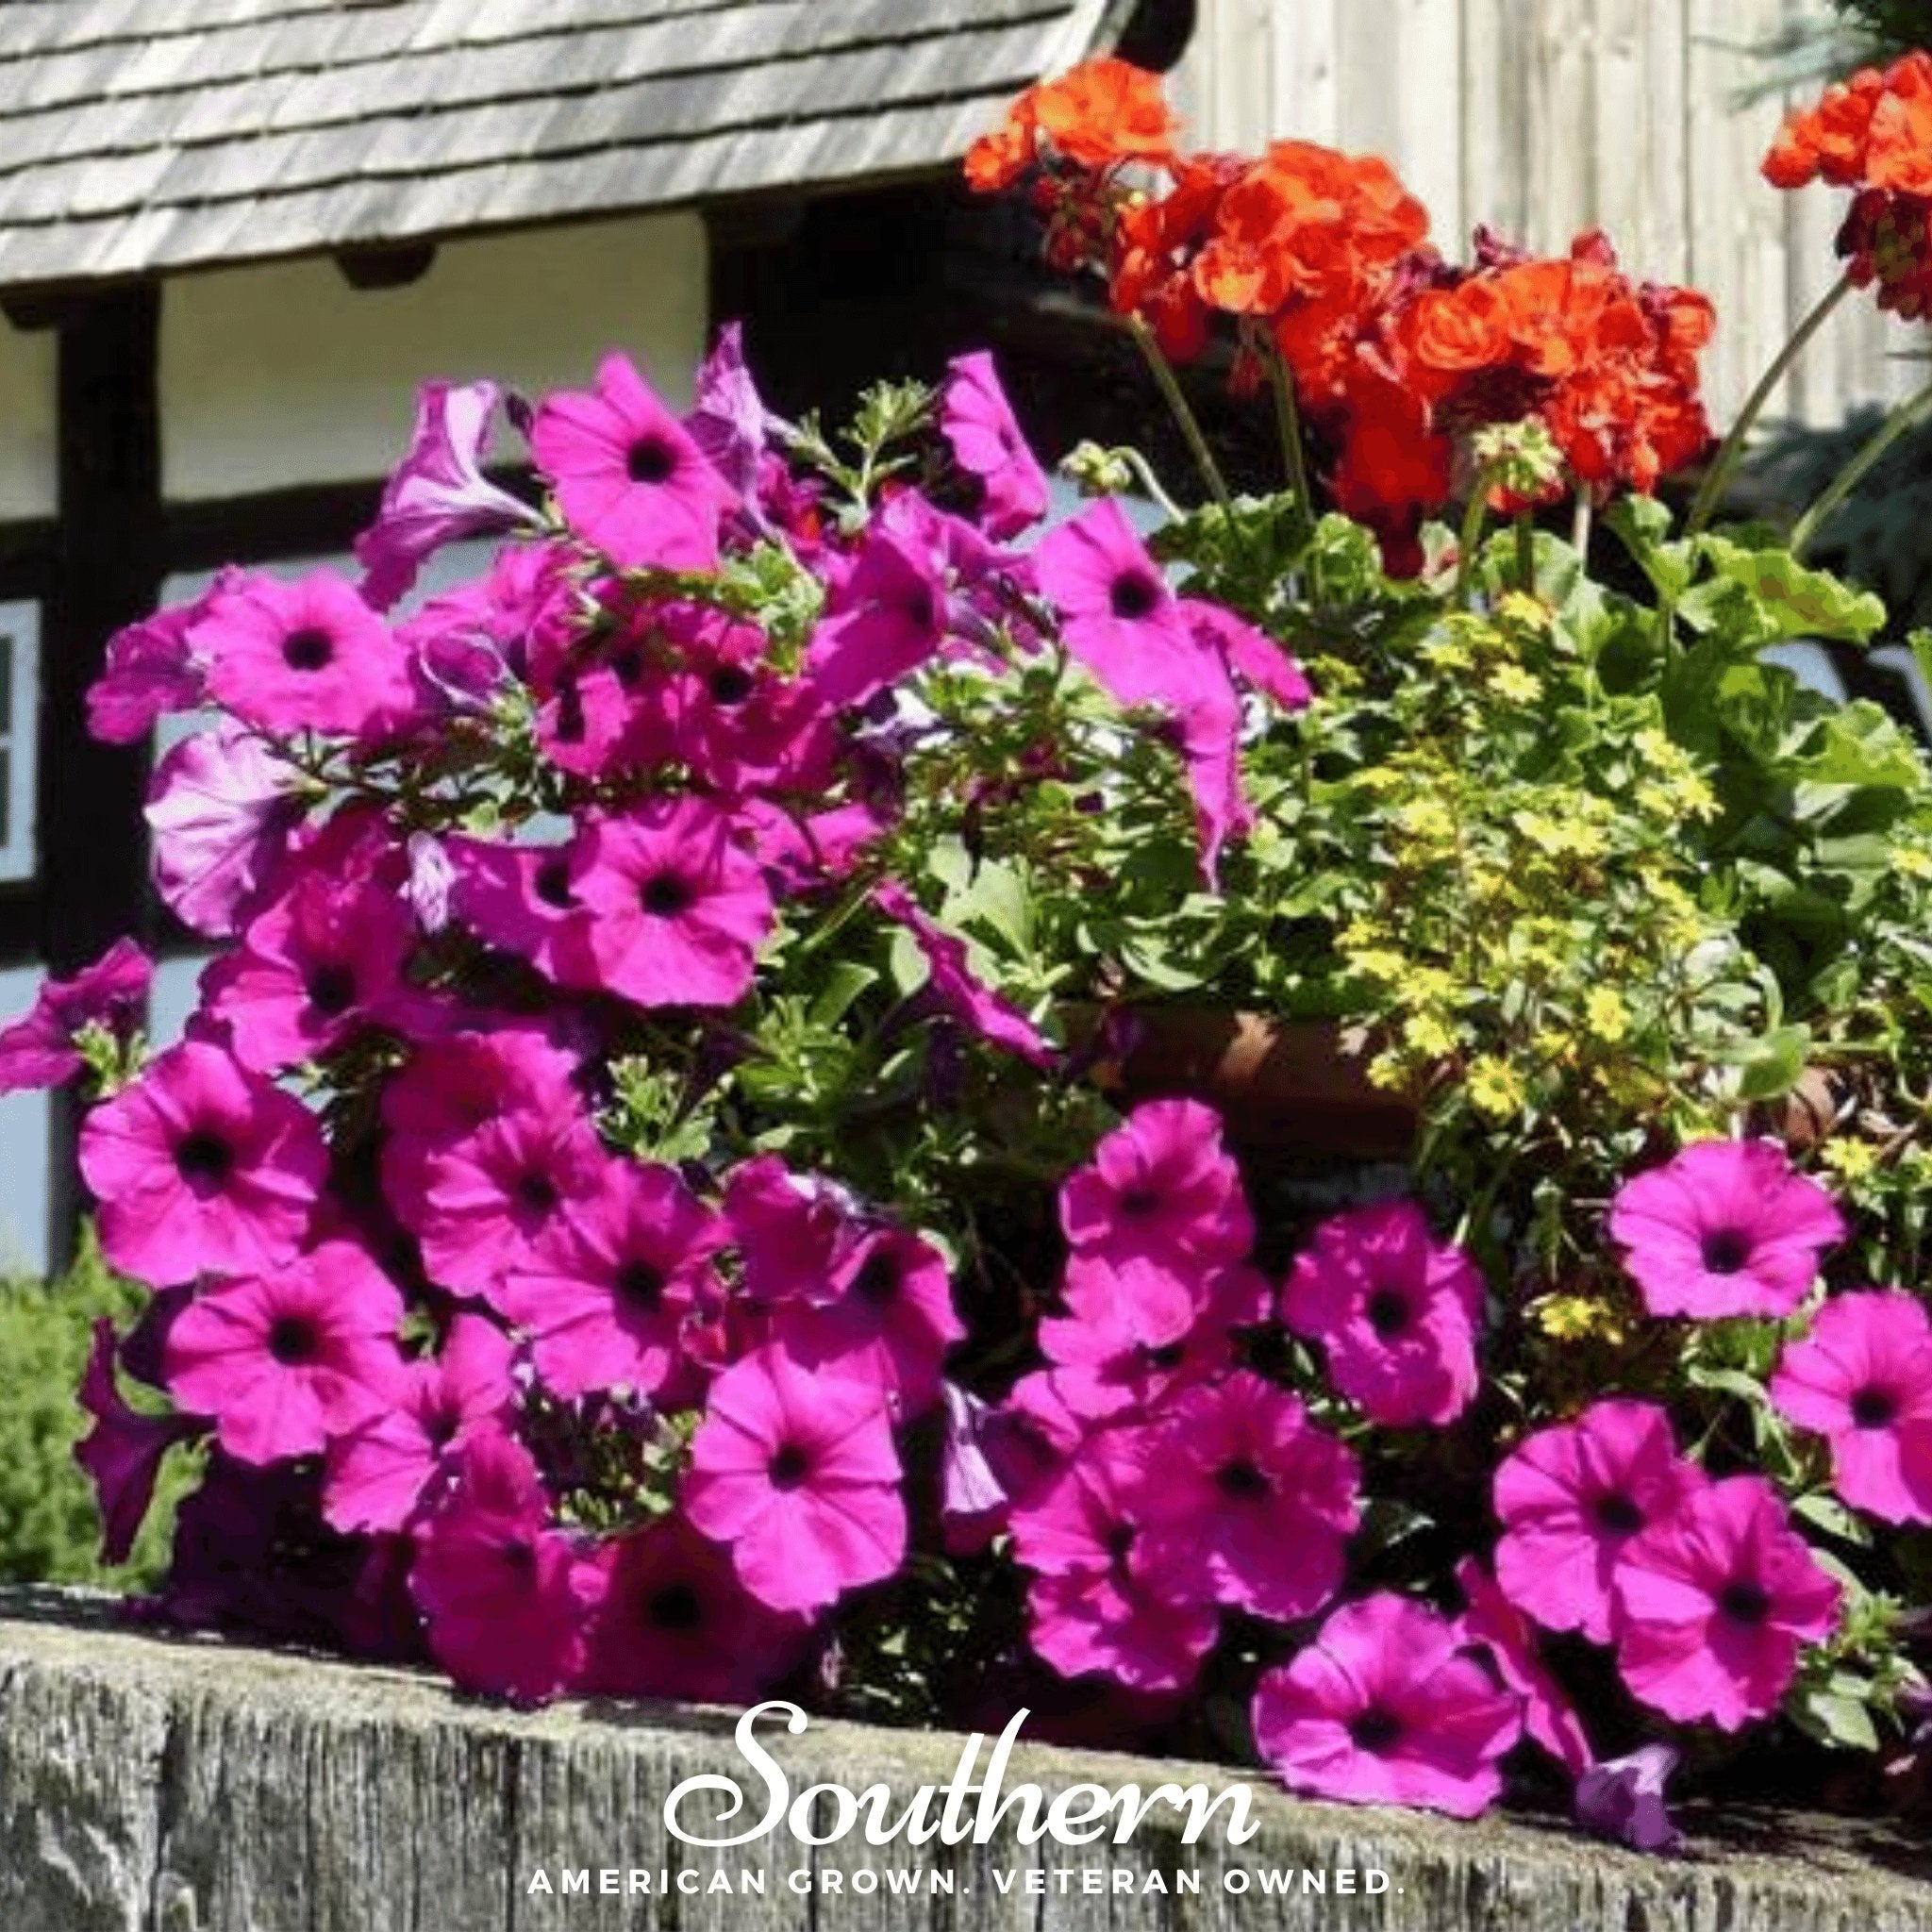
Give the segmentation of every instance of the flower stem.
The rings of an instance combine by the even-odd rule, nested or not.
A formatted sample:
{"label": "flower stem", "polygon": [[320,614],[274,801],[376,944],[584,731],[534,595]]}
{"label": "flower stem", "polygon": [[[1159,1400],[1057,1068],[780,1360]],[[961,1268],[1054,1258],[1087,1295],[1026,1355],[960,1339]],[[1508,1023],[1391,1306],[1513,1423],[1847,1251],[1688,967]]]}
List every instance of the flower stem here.
{"label": "flower stem", "polygon": [[1800,518],[1790,535],[1790,553],[1801,558],[1813,539],[1890,450],[1932,412],[1932,385],[1926,386],[1896,408]]}
{"label": "flower stem", "polygon": [[1316,519],[1293,375],[1278,346],[1271,339],[1267,350],[1277,425],[1288,479],[1293,491],[1306,531],[1312,532]]}
{"label": "flower stem", "polygon": [[1575,493],[1573,513],[1571,542],[1580,560],[1586,560],[1591,534],[1593,502],[1589,485],[1579,481]]}
{"label": "flower stem", "polygon": [[1757,384],[1719,450],[1691,504],[1685,528],[1686,536],[1695,536],[1704,529],[1715,512],[1743,454],[1747,440],[1774,391],[1808,344],[1853,288],[1849,274],[1840,277],[1800,324]]}
{"label": "flower stem", "polygon": [[1220,508],[1228,508],[1231,501],[1227,487],[1196,417],[1185,396],[1174,370],[1143,319],[1137,314],[1128,316],[1127,325],[1189,447],[1205,484]]}
{"label": "flower stem", "polygon": [[1533,598],[1537,591],[1536,528],[1533,515],[1528,509],[1520,510],[1515,519],[1515,543],[1519,588],[1524,594]]}
{"label": "flower stem", "polygon": [[1494,475],[1493,466],[1482,471],[1475,479],[1466,505],[1458,534],[1457,572],[1455,596],[1458,608],[1469,608],[1477,554],[1482,541],[1483,530],[1488,512],[1488,500]]}

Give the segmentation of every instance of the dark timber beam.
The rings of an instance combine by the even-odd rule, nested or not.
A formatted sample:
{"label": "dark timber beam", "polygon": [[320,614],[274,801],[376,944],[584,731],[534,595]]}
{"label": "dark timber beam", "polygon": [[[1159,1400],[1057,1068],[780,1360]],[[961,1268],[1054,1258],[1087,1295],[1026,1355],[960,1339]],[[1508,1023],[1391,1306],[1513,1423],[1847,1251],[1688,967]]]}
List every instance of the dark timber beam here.
{"label": "dark timber beam", "polygon": [[[85,692],[100,668],[107,641],[116,629],[154,609],[163,573],[158,359],[159,287],[142,282],[102,289],[64,308],[58,324],[58,522],[43,615],[37,806],[42,955],[50,972],[63,974],[90,961],[124,932],[144,935],[149,922],[142,802],[147,762],[144,749],[96,744],[87,736]],[[74,1153],[79,1112],[71,1095],[56,1094],[52,1119],[50,1258],[57,1270],[70,1259],[81,1208]]]}

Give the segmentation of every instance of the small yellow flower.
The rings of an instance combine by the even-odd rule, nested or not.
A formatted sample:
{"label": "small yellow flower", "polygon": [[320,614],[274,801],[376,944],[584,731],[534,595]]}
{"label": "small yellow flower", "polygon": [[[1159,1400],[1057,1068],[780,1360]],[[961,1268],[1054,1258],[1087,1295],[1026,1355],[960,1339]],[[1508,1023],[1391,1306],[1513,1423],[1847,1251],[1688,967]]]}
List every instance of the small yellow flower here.
{"label": "small yellow flower", "polygon": [[1455,821],[1445,806],[1436,798],[1417,798],[1403,806],[1395,814],[1397,825],[1411,837],[1427,842],[1445,843],[1453,840],[1455,832]]}
{"label": "small yellow flower", "polygon": [[1472,1062],[1467,1078],[1468,1091],[1472,1103],[1478,1111],[1492,1119],[1501,1120],[1521,1112],[1524,1103],[1524,1093],[1518,1078],[1508,1063],[1494,1056],[1483,1056]]}
{"label": "small yellow flower", "polygon": [[1906,876],[1922,880],[1932,877],[1932,855],[1913,846],[1900,846],[1893,848],[1890,857],[1894,869]]}
{"label": "small yellow flower", "polygon": [[1623,1340],[1623,1326],[1614,1310],[1607,1304],[1588,1295],[1547,1295],[1532,1305],[1531,1312],[1542,1333],[1557,1341],[1582,1341],[1596,1335],[1615,1344]]}
{"label": "small yellow flower", "polygon": [[1404,1022],[1403,1041],[1417,1056],[1430,1059],[1442,1058],[1452,1052],[1456,1044],[1456,1035],[1439,1016],[1421,1012]]}
{"label": "small yellow flower", "polygon": [[1847,1184],[1856,1184],[1868,1178],[1877,1169],[1879,1151],[1868,1141],[1832,1137],[1826,1141],[1822,1151],[1824,1162]]}
{"label": "small yellow flower", "polygon": [[1494,670],[1489,679],[1490,688],[1500,697],[1510,703],[1528,705],[1541,696],[1543,686],[1537,676],[1516,665],[1505,664]]}
{"label": "small yellow flower", "polygon": [[1608,1043],[1619,1042],[1628,1035],[1630,1018],[1628,1008],[1620,992],[1610,987],[1595,987],[1589,991],[1585,998],[1584,1016],[1586,1027],[1594,1038]]}
{"label": "small yellow flower", "polygon": [[1498,617],[1506,622],[1520,626],[1540,630],[1547,628],[1551,622],[1551,612],[1539,600],[1520,591],[1511,591],[1501,598],[1496,608]]}

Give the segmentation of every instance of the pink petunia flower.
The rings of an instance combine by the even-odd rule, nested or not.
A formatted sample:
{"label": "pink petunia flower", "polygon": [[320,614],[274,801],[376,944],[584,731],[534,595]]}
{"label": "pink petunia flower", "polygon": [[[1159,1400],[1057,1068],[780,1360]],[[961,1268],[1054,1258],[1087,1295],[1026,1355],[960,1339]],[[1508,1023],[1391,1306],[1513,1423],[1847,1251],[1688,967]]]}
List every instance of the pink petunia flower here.
{"label": "pink petunia flower", "polygon": [[426,1619],[431,1652],[462,1688],[532,1704],[555,1694],[575,1679],[581,1668],[584,1613],[601,1593],[601,1578],[565,1533],[548,1526],[549,1501],[528,1451],[498,1428],[475,1430],[454,1457],[455,1482],[430,1511],[419,1534],[408,1587]]}
{"label": "pink petunia flower", "polygon": [[1665,1799],[1666,1783],[1678,1763],[1678,1753],[1668,1744],[1651,1744],[1621,1757],[1591,1765],[1577,1779],[1574,1803],[1574,1819],[1585,1829],[1602,1837],[1617,1840],[1642,1853],[1670,1853],[1680,1848],[1683,1837],[1670,1817]]}
{"label": "pink petunia flower", "polygon": [[1769,1141],[1708,1141],[1685,1147],[1670,1161],[1624,1182],[1611,1204],[1607,1224],[1652,1314],[1707,1319],[1733,1316],[1783,1317],[1796,1308],[1817,1277],[1821,1255],[1846,1234],[1844,1219],[1827,1192],[1813,1180],[1793,1171],[1782,1145]]}
{"label": "pink petunia flower", "polygon": [[765,408],[744,358],[741,324],[734,320],[722,325],[695,375],[693,407],[684,423],[694,442],[750,511],[755,506],[765,448],[775,421]]}
{"label": "pink petunia flower", "polygon": [[152,833],[154,882],[164,903],[191,928],[208,937],[225,938],[234,932],[239,915],[280,858],[304,809],[296,795],[300,775],[253,734],[228,722],[185,740],[165,754],[152,778],[143,815]]}
{"label": "pink petunia flower", "polygon": [[736,1572],[747,1590],[774,1610],[809,1612],[831,1603],[846,1591],[891,1575],[904,1558],[908,1527],[885,1391],[876,1380],[808,1369],[779,1347],[766,1346],[725,1370],[709,1390],[705,1416],[693,1442],[683,1504],[694,1528],[731,1548]]}
{"label": "pink petunia flower", "polygon": [[1791,1527],[1784,1505],[1767,1479],[1744,1474],[1710,1483],[1682,1500],[1673,1512],[1631,1541],[1618,1568],[1615,1585],[1620,1623],[1618,1663],[1631,1692],[1666,1715],[1687,1723],[1707,1718],[1724,1731],[1774,1712],[1794,1677],[1801,1642],[1825,1639],[1836,1626],[1842,1591]]}
{"label": "pink petunia flower", "polygon": [[596,984],[643,1006],[729,1007],[752,986],[758,952],[774,922],[771,898],[756,861],[733,841],[729,818],[704,800],[687,797],[653,801],[629,817],[591,821],[572,860],[572,887],[590,917],[586,936],[590,965],[576,983]]}
{"label": "pink petunia flower", "polygon": [[965,942],[932,920],[897,880],[882,880],[872,891],[873,903],[891,919],[909,932],[928,965],[930,989],[942,1009],[969,1031],[1038,1067],[1051,1066],[1058,1055],[1024,1013],[977,977],[969,966]]}
{"label": "pink petunia flower", "polygon": [[850,574],[833,591],[808,650],[806,667],[820,703],[833,708],[860,705],[920,668],[938,653],[945,636],[946,596],[944,580],[936,564],[908,539],[882,525],[869,529]]}
{"label": "pink petunia flower", "polygon": [[320,869],[306,873],[246,926],[239,950],[220,956],[203,976],[204,1008],[212,1019],[227,1023],[236,1057],[258,1072],[272,1073],[327,1055],[364,1024],[392,1023],[407,1017],[416,1004],[402,978],[416,937],[409,908],[400,893],[366,874],[343,876]]}
{"label": "pink petunia flower", "polygon": [[456,835],[444,846],[454,874],[449,900],[454,914],[488,944],[526,959],[555,984],[580,971],[589,955],[585,932],[589,917],[572,880],[572,847],[568,844],[515,845]]}
{"label": "pink petunia flower", "polygon": [[1185,1262],[1175,1267],[1141,1257],[1119,1263],[1070,1263],[1063,1295],[1068,1314],[1041,1321],[1040,1346],[1051,1364],[1056,1399],[1071,1413],[1091,1422],[1154,1410],[1189,1386],[1213,1378],[1233,1365],[1236,1330],[1260,1325],[1268,1317],[1273,1292],[1261,1274],[1244,1265],[1204,1271]]}
{"label": "pink petunia flower", "polygon": [[1317,1797],[1426,1807],[1465,1819],[1477,1816],[1494,1802],[1502,1787],[1498,1762],[1523,1732],[1519,1701],[1496,1687],[1479,1664],[1461,1653],[1457,1629],[1425,1606],[1385,1591],[1335,1610],[1313,1643],[1262,1677],[1253,1703],[1253,1727],[1259,1754],[1291,1790]]}
{"label": "pink petunia flower", "polygon": [[859,1373],[879,1381],[893,1393],[901,1420],[922,1414],[939,1398],[944,1355],[966,1332],[954,1307],[950,1268],[941,1251],[910,1230],[876,1226],[849,1247],[831,1276],[831,1299],[788,1302],[778,1308],[772,1332],[802,1362],[839,1364],[856,1356],[867,1358]]}
{"label": "pink petunia flower", "polygon": [[500,1328],[479,1314],[456,1315],[438,1355],[401,1365],[392,1380],[391,1399],[380,1412],[329,1441],[324,1492],[324,1518],[344,1533],[398,1531],[408,1524],[445,1459],[479,1427],[500,1421],[514,1397],[512,1344]]}
{"label": "pink petunia flower", "polygon": [[1774,1406],[1794,1423],[1825,1436],[1831,1447],[1835,1488],[1846,1502],[1890,1524],[1932,1523],[1932,1320],[1917,1296],[1896,1290],[1845,1293],[1824,1303],[1805,1338],[1787,1344],[1768,1388]]}
{"label": "pink petunia flower", "polygon": [[1580,1776],[1592,1762],[1593,1753],[1575,1711],[1543,1663],[1530,1624],[1474,1557],[1466,1557],[1457,1566],[1456,1577],[1466,1607],[1457,1625],[1466,1644],[1485,1651],[1504,1687],[1522,1700],[1527,1735],[1574,1776]]}
{"label": "pink petunia flower", "polygon": [[329,1158],[319,1123],[301,1102],[246,1070],[220,1047],[190,1041],[155,1058],[137,1081],[92,1112],[79,1135],[79,1165],[97,1204],[101,1247],[109,1264],[156,1287],[189,1281],[205,1273],[268,1273],[293,1258],[322,1188]]}
{"label": "pink petunia flower", "polygon": [[538,1375],[553,1392],[567,1399],[623,1386],[646,1396],[658,1394],[679,1366],[679,1333],[693,1310],[714,1298],[716,1284],[710,1262],[726,1239],[722,1220],[696,1200],[673,1168],[625,1161],[611,1165],[601,1192],[585,1204],[565,1239],[541,1266],[512,1272],[481,1291],[503,1314],[530,1335]]}
{"label": "pink petunia flower", "polygon": [[74,1041],[90,1026],[99,1026],[124,1040],[141,1025],[153,981],[153,960],[129,939],[116,941],[101,958],[68,979],[43,980],[29,1013],[0,1030],[0,1093],[63,1086],[86,1065]]}
{"label": "pink petunia flower", "polygon": [[1235,1162],[1223,1146],[1219,1116],[1193,1100],[1148,1101],[1136,1108],[1124,1125],[1101,1139],[1091,1163],[1070,1175],[1060,1191],[1060,1224],[1075,1256],[1118,1263],[1134,1257],[1190,1261],[1208,1267],[1243,1258],[1253,1244],[1254,1227]]}
{"label": "pink petunia flower", "polygon": [[1312,701],[1312,690],[1295,658],[1274,640],[1224,607],[1205,600],[1183,597],[1178,602],[1179,614],[1196,638],[1207,647],[1218,651],[1240,681],[1265,695],[1285,710],[1301,710]]}
{"label": "pink petunia flower", "polygon": [[1632,1539],[1654,1524],[1668,1520],[1706,1480],[1700,1470],[1678,1454],[1668,1415],[1651,1403],[1617,1397],[1594,1403],[1573,1423],[1541,1430],[1522,1441],[1500,1465],[1494,1478],[1494,1507],[1505,1532],[1494,1552],[1496,1578],[1509,1601],[1549,1629],[1579,1631],[1595,1643],[1608,1643],[1614,1635],[1615,1585]]}
{"label": "pink petunia flower", "polygon": [[1015,1555],[1024,1566],[1041,1575],[1105,1574],[1125,1565],[1145,1526],[1149,1503],[1152,1432],[1141,1425],[1097,1429],[1080,1439],[1055,1473],[1014,1505],[1009,1522]]}
{"label": "pink petunia flower", "polygon": [[115,1566],[126,1561],[150,1507],[161,1461],[171,1445],[202,1433],[202,1424],[191,1416],[142,1414],[131,1407],[121,1394],[114,1371],[119,1350],[112,1320],[105,1316],[96,1319],[89,1357],[76,1396],[80,1407],[94,1420],[92,1429],[74,1446],[75,1460],[92,1480],[102,1523],[101,1562]]}
{"label": "pink petunia flower", "polygon": [[222,1447],[236,1459],[256,1464],[321,1452],[331,1439],[383,1412],[393,1399],[400,1361],[397,1345],[404,1307],[398,1291],[358,1242],[333,1240],[272,1273],[233,1280],[202,1290],[172,1324],[164,1349],[164,1373],[170,1392],[180,1408],[211,1418]]}
{"label": "pink petunia flower", "polygon": [[533,509],[489,481],[481,470],[500,393],[494,382],[430,382],[421,387],[409,450],[387,481],[375,523],[355,539],[354,553],[365,572],[360,592],[374,609],[388,610],[410,589],[424,561],[447,543],[468,537],[541,524]]}
{"label": "pink petunia flower", "polygon": [[619,566],[703,572],[717,562],[719,518],[736,506],[737,496],[685,427],[650,389],[627,357],[612,353],[600,363],[593,391],[553,393],[540,405],[529,437],[537,467],[553,483],[562,512],[575,531]]}
{"label": "pink petunia flower", "polygon": [[1132,1572],[1157,1597],[1181,1604],[1218,1603],[1286,1624],[1310,1616],[1333,1596],[1342,1578],[1344,1545],[1359,1524],[1358,1466],[1351,1452],[1310,1422],[1300,1398],[1245,1369],[1218,1383],[1187,1390],[1154,1426],[1146,1453],[1159,1478],[1148,1485],[1145,1529],[1133,1547]]}
{"label": "pink petunia flower", "polygon": [[941,396],[940,426],[960,468],[980,485],[979,521],[994,541],[1008,541],[1045,516],[1049,501],[1047,477],[1026,443],[988,352],[980,351],[955,357],[948,365],[949,377]]}
{"label": "pink petunia flower", "polygon": [[188,633],[189,646],[207,662],[209,695],[242,723],[275,733],[308,730],[357,737],[378,735],[408,715],[414,701],[406,651],[389,626],[348,583],[325,569],[291,583],[254,573],[212,599]]}
{"label": "pink petunia flower", "polygon": [[1111,1572],[1037,1575],[1028,1586],[1029,1641],[1033,1651],[1062,1676],[1073,1678],[1099,1674],[1130,1690],[1150,1693],[1182,1691],[1191,1684],[1220,1634],[1219,1612],[1209,1605],[1179,1606],[1155,1596],[1119,1566]]}
{"label": "pink petunia flower", "polygon": [[204,668],[188,642],[190,631],[216,596],[227,593],[242,578],[242,573],[225,566],[208,589],[190,604],[161,610],[116,632],[108,641],[103,671],[87,691],[89,734],[99,741],[135,744],[147,738],[162,716],[195,710],[206,702]]}
{"label": "pink petunia flower", "polygon": [[983,1549],[1005,1528],[1011,1496],[995,1462],[990,1439],[996,1425],[997,1409],[955,1382],[945,1381],[941,1390],[946,1425],[940,1460],[941,1512],[946,1550],[953,1555],[968,1555]]}
{"label": "pink petunia flower", "polygon": [[1483,1279],[1470,1257],[1454,1244],[1435,1241],[1421,1208],[1411,1200],[1395,1200],[1344,1212],[1320,1225],[1282,1291],[1282,1320],[1298,1334],[1322,1343],[1333,1385],[1375,1423],[1396,1427],[1448,1424],[1463,1411],[1476,1391],[1475,1337],[1483,1307]]}
{"label": "pink petunia flower", "polygon": [[741,1257],[743,1291],[756,1305],[769,1309],[798,1297],[822,1303],[832,1298],[831,1283],[837,1261],[849,1254],[858,1236],[851,1200],[842,1191],[820,1177],[794,1174],[777,1155],[760,1155],[740,1164],[727,1177],[724,1192],[724,1210]]}
{"label": "pink petunia flower", "polygon": [[598,1555],[601,1593],[590,1609],[580,1690],[594,1695],[742,1703],[753,1699],[794,1668],[810,1635],[808,1620],[771,1609],[740,1583],[728,1553],[700,1536],[681,1515],[672,1514],[621,1538]]}

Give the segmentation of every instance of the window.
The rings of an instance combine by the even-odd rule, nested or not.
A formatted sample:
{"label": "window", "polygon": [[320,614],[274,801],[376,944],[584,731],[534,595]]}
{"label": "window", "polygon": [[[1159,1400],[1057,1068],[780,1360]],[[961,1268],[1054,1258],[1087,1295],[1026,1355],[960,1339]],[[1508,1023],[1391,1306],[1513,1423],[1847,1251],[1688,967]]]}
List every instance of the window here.
{"label": "window", "polygon": [[39,606],[30,602],[0,603],[0,882],[31,879],[37,868],[35,826],[39,630]]}

